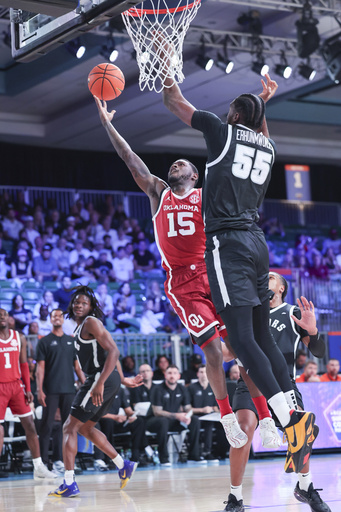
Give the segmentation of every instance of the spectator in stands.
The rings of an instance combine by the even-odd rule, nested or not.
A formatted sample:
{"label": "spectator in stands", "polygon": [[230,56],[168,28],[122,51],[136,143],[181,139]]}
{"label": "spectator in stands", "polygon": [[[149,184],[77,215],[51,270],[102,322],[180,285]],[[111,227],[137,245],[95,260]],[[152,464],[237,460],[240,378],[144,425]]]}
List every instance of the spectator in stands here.
{"label": "spectator in stands", "polygon": [[96,281],[96,280],[93,274],[89,273],[89,271],[87,267],[87,261],[83,255],[80,255],[77,262],[71,267],[71,279],[76,281],[85,285],[87,285],[89,281]]}
{"label": "spectator in stands", "polygon": [[68,249],[67,248],[67,239],[60,237],[57,243],[57,247],[53,248],[51,253],[52,257],[56,260],[58,265],[59,271],[63,273],[67,273],[70,272],[70,253]]}
{"label": "spectator in stands", "polygon": [[132,356],[128,355],[124,357],[123,357],[121,361],[122,370],[125,377],[132,377],[136,376],[136,372],[135,369],[136,365],[135,360]]}
{"label": "spectator in stands", "polygon": [[300,278],[304,278],[309,277],[308,262],[307,257],[303,254],[300,255],[296,257],[296,261],[297,259],[296,267]]}
{"label": "spectator in stands", "polygon": [[28,241],[34,246],[35,244],[35,238],[40,237],[40,233],[34,228],[34,220],[33,216],[28,216],[24,218],[25,220],[25,230],[27,237]]}
{"label": "spectator in stands", "polygon": [[15,329],[21,331],[32,321],[32,314],[31,310],[25,307],[24,302],[23,296],[20,294],[16,294],[12,300],[12,307],[10,311],[9,310],[9,315],[15,319]]}
{"label": "spectator in stands", "polygon": [[303,350],[299,350],[297,351],[296,360],[296,376],[298,376],[302,374],[304,370],[304,366],[307,360],[307,355],[305,351]]}
{"label": "spectator in stands", "polygon": [[109,261],[112,263],[113,260],[115,255],[113,250],[112,239],[110,235],[107,234],[103,236],[103,249],[101,250],[105,250],[107,253],[108,257],[108,261]]}
{"label": "spectator in stands", "polygon": [[45,290],[42,297],[38,303],[34,306],[33,311],[33,317],[35,318],[39,316],[40,308],[41,305],[46,305],[48,309],[48,311],[49,315],[52,311],[52,310],[57,308],[58,307],[58,303],[54,300],[53,292],[49,290]]}
{"label": "spectator in stands", "polygon": [[165,372],[168,367],[169,367],[170,363],[169,359],[164,355],[160,355],[156,358],[155,363],[155,368],[153,378],[155,381],[164,380],[165,376]]}
{"label": "spectator in stands", "polygon": [[62,236],[66,239],[67,243],[67,248],[70,252],[74,249],[76,240],[77,240],[78,236],[78,234],[73,225],[68,225],[65,231],[64,230]]}
{"label": "spectator in stands", "polygon": [[116,256],[113,260],[113,275],[116,282],[122,283],[127,282],[132,280],[134,276],[134,265],[132,261],[126,255],[125,249],[123,246],[119,246],[116,252]]}
{"label": "spectator in stands", "polygon": [[200,446],[199,441],[200,429],[199,420],[193,413],[188,390],[178,382],[180,378],[180,372],[176,365],[170,365],[165,372],[165,381],[154,388],[151,399],[153,412],[156,417],[164,417],[168,419],[168,431],[176,431],[180,432],[185,429],[189,429],[189,453],[188,460],[201,462],[200,453]]}
{"label": "spectator in stands", "polygon": [[[35,356],[36,349],[39,339],[43,336],[39,334],[39,325],[37,321],[33,321],[29,324],[27,332],[29,334],[27,335],[28,347],[28,353],[33,356]],[[26,331],[27,327],[25,330],[25,334],[26,332]]]}
{"label": "spectator in stands", "polygon": [[99,222],[100,215],[99,214],[95,209],[90,215],[90,221],[86,229],[88,238],[94,245],[99,238],[99,236],[102,241],[102,239],[100,234],[103,228]]}
{"label": "spectator in stands", "polygon": [[34,399],[34,406],[35,410],[38,407],[39,403],[37,397],[36,375],[36,361],[33,357],[29,356],[28,358],[27,356],[28,367],[29,365],[30,381],[31,391],[33,395]]}
{"label": "spectator in stands", "polygon": [[154,313],[164,313],[166,310],[167,299],[161,288],[160,283],[156,280],[150,280],[147,286],[146,293],[147,300],[153,300],[153,309]]}
{"label": "spectator in stands", "polygon": [[100,213],[106,216],[110,216],[111,220],[115,212],[115,208],[112,194],[107,194],[105,197],[104,203],[101,204],[100,209]]}
{"label": "spectator in stands", "polygon": [[49,244],[54,249],[57,245],[59,239],[59,235],[55,234],[53,231],[53,227],[51,223],[47,223],[45,226],[43,233],[43,240],[44,244]]}
{"label": "spectator in stands", "polygon": [[324,254],[323,259],[323,264],[328,268],[329,272],[329,274],[334,274],[338,272],[339,272],[339,268],[337,262],[336,256],[332,247],[329,247]]}
{"label": "spectator in stands", "polygon": [[134,251],[134,247],[132,242],[130,242],[126,244],[124,248],[125,248],[126,256],[129,259],[133,262],[134,258],[133,251]]}
{"label": "spectator in stands", "polygon": [[5,240],[18,240],[20,231],[22,230],[24,226],[20,221],[16,219],[16,213],[12,204],[8,204],[6,216],[2,222],[3,231],[3,235]]}
{"label": "spectator in stands", "polygon": [[19,248],[17,252],[15,259],[11,262],[11,278],[16,280],[17,283],[21,285],[23,281],[27,280],[32,278],[32,262],[29,258],[27,250]]}
{"label": "spectator in stands", "polygon": [[320,381],[323,382],[332,382],[341,381],[341,375],[339,374],[340,368],[340,363],[338,359],[333,358],[329,360],[326,366],[327,372],[320,377]]}
{"label": "spectator in stands", "polygon": [[324,253],[330,248],[332,248],[335,254],[337,254],[339,250],[340,241],[339,237],[338,230],[334,228],[331,228],[329,232],[329,236],[323,241],[323,245],[322,252]]}
{"label": "spectator in stands", "polygon": [[4,249],[0,248],[0,278],[1,280],[5,280],[7,277],[10,270],[10,266],[6,264],[6,253]]}
{"label": "spectator in stands", "polygon": [[71,297],[72,293],[71,288],[72,284],[71,279],[68,275],[64,275],[61,282],[61,287],[53,293],[54,299],[54,301],[58,303],[58,307],[63,311],[65,312],[69,304]]}
{"label": "spectator in stands", "polygon": [[34,229],[35,229],[41,234],[43,234],[45,227],[45,221],[43,212],[42,207],[38,205],[35,209],[33,216],[33,223]]}
{"label": "spectator in stands", "polygon": [[328,280],[329,278],[329,270],[327,266],[323,263],[322,255],[319,251],[315,250],[312,255],[312,264],[308,269],[310,278],[311,277],[315,277],[316,279],[323,280]]}
{"label": "spectator in stands", "polygon": [[135,316],[136,312],[136,298],[135,296],[132,292],[130,285],[128,281],[124,281],[120,286],[117,291],[114,295],[113,299],[114,303],[116,302],[118,298],[125,298],[126,300],[126,304],[127,310],[133,318]]}
{"label": "spectator in stands", "polygon": [[131,237],[127,235],[126,235],[125,231],[121,225],[117,230],[117,239],[113,241],[113,248],[116,254],[117,252],[117,251],[120,246],[124,247],[129,243],[132,241]]}
{"label": "spectator in stands", "polygon": [[40,336],[45,336],[50,333],[52,329],[52,325],[50,321],[49,314],[48,306],[44,304],[40,306],[39,313],[39,317],[35,320],[38,324],[38,332]]}
{"label": "spectator in stands", "polygon": [[199,367],[203,365],[203,362],[202,357],[199,353],[196,353],[192,354],[189,360],[189,368],[182,373],[182,379],[184,379],[186,387],[190,384],[192,380],[197,380],[197,375]]}
{"label": "spectator in stands", "polygon": [[179,334],[183,332],[187,332],[182,324],[180,319],[179,317],[170,303],[166,303],[166,309],[162,322],[162,330],[168,333],[177,333]]}
{"label": "spectator in stands", "polygon": [[118,203],[115,207],[115,211],[112,218],[112,224],[114,228],[117,228],[122,225],[123,222],[128,218],[124,210],[124,207],[122,203]]}
{"label": "spectator in stands", "polygon": [[82,199],[78,199],[75,204],[76,207],[79,215],[83,222],[88,222],[90,218],[90,214],[88,210],[84,207],[84,202]]}
{"label": "spectator in stands", "polygon": [[114,317],[113,316],[113,309],[114,311],[113,301],[111,295],[109,295],[107,285],[104,283],[98,285],[95,295],[100,305],[102,311],[104,315],[105,319]]}
{"label": "spectator in stands", "polygon": [[139,331],[140,327],[140,323],[138,319],[133,317],[130,313],[127,304],[127,298],[123,296],[119,296],[114,304],[114,310],[113,317],[116,327],[117,332],[128,332],[132,330]]}
{"label": "spectator in stands", "polygon": [[302,374],[298,377],[296,378],[296,382],[300,383],[311,382],[320,382],[320,378],[317,373],[317,368],[318,370],[317,364],[312,360],[307,360],[304,366],[304,370]]}
{"label": "spectator in stands", "polygon": [[134,253],[134,267],[136,271],[148,272],[154,268],[154,258],[151,252],[147,248],[145,240],[140,240],[138,244],[138,248],[134,250],[133,255]]}
{"label": "spectator in stands", "polygon": [[43,250],[44,244],[41,236],[37,236],[34,241],[34,244],[32,248],[32,257],[33,263],[35,258],[41,256],[43,252]]}
{"label": "spectator in stands", "polygon": [[[52,328],[50,332],[39,340],[36,352],[36,358],[38,362],[37,373],[37,387],[38,401],[43,407],[43,413],[40,428],[39,439],[42,461],[47,465],[49,461],[48,452],[50,442],[50,438],[57,409],[58,407],[60,411],[62,424],[67,420],[75,394],[75,382],[74,373],[76,373],[81,383],[85,382],[85,377],[77,360],[73,337],[65,334],[63,330],[64,314],[61,309],[54,309],[51,314],[51,320]],[[54,464],[53,469],[62,469],[61,461],[53,461],[54,463],[59,462],[58,466]]]}
{"label": "spectator in stands", "polygon": [[293,248],[288,248],[283,258],[281,267],[282,266],[284,268],[295,268],[295,253]]}
{"label": "spectator in stands", "polygon": [[280,237],[282,238],[285,237],[285,231],[283,225],[279,222],[278,218],[275,217],[267,220],[264,220],[261,226],[262,229],[267,237],[271,236]]}
{"label": "spectator in stands", "polygon": [[162,317],[160,320],[160,314],[155,314],[153,308],[154,308],[153,299],[146,299],[144,306],[143,313],[142,313],[140,326],[141,334],[152,334],[162,330]]}
{"label": "spectator in stands", "polygon": [[99,259],[95,261],[94,268],[94,272],[96,277],[99,281],[103,283],[107,283],[115,280],[115,274],[113,270],[113,266],[108,260],[108,256],[106,250],[101,250],[99,255]]}
{"label": "spectator in stands", "polygon": [[84,248],[83,243],[81,240],[77,239],[76,241],[75,239],[75,244],[74,248],[70,252],[69,262],[70,266],[71,267],[77,263],[79,259],[79,256],[83,256],[85,261],[90,255],[90,251],[86,248]]}
{"label": "spectator in stands", "polygon": [[43,246],[43,251],[41,255],[33,259],[33,271],[36,279],[41,283],[48,280],[56,280],[59,274],[59,271],[57,261],[51,256],[51,252],[52,248],[48,243]]}
{"label": "spectator in stands", "polygon": [[230,381],[234,381],[237,382],[240,378],[240,369],[238,365],[239,364],[233,364],[230,368],[228,372],[228,378]]}
{"label": "spectator in stands", "polygon": [[[112,443],[114,434],[131,432],[131,447],[132,451],[131,460],[139,462],[144,440],[145,434],[144,422],[142,418],[138,417],[131,407],[128,391],[121,387],[115,397],[110,409],[106,415],[101,418],[97,426],[106,436],[108,440]],[[117,468],[113,464],[112,460],[105,455],[95,446],[94,458],[95,456],[94,469],[101,471],[105,471],[112,467]],[[120,414],[120,408],[124,409],[124,414]]]}
{"label": "spectator in stands", "polygon": [[26,203],[25,196],[25,192],[24,190],[20,190],[17,195],[17,199],[14,206],[17,213],[18,219],[21,219],[20,220],[24,217],[32,214],[32,207],[28,204]]}
{"label": "spectator in stands", "polygon": [[[158,417],[154,416],[151,404],[151,396],[154,389],[157,385],[153,383],[153,371],[150,365],[146,364],[142,364],[139,369],[139,374],[141,374],[143,378],[143,382],[142,386],[130,389],[130,399],[135,411],[137,411],[144,421],[144,426],[146,430],[152,433],[156,433],[156,439],[158,447],[160,462],[162,466],[170,466],[167,444],[168,432],[168,419],[164,417]],[[139,404],[147,404],[147,408],[142,406]]]}
{"label": "spectator in stands", "polygon": [[60,213],[57,209],[53,209],[51,213],[49,221],[50,221],[53,227],[53,232],[59,236],[61,236],[63,230],[62,225]]}
{"label": "spectator in stands", "polygon": [[103,219],[101,223],[101,230],[97,234],[95,239],[95,243],[96,242],[100,240],[102,241],[105,235],[106,235],[110,236],[112,243],[117,239],[117,231],[111,227],[111,221],[112,219],[110,215],[106,215]]}
{"label": "spectator in stands", "polygon": [[[215,412],[219,413],[219,409],[213,392],[208,380],[206,370],[206,366],[202,364],[198,367],[197,374],[197,382],[190,384],[188,388],[193,413],[199,418],[208,414]],[[203,449],[202,454],[205,460],[214,460],[218,458],[212,454],[213,440],[213,430],[219,431],[219,449],[214,450],[221,455],[225,454],[228,449],[228,443],[222,426],[220,422],[212,421],[201,421],[200,424],[201,430],[204,430],[202,437],[203,445]]]}

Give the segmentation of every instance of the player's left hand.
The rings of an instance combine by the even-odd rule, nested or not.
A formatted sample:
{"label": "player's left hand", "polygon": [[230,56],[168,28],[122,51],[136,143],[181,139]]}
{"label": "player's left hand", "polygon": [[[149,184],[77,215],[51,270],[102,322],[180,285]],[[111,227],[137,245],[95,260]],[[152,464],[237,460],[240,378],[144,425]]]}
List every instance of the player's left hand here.
{"label": "player's left hand", "polygon": [[139,374],[134,377],[125,377],[123,381],[122,382],[126,387],[133,388],[141,386],[143,383],[143,378],[141,374]]}
{"label": "player's left hand", "polygon": [[266,80],[266,84],[262,78],[261,81],[263,89],[263,90],[259,95],[264,101],[265,103],[271,99],[274,95],[278,88],[278,85],[276,81],[272,80],[271,79],[269,74],[266,74],[265,76]]}
{"label": "player's left hand", "polygon": [[33,392],[27,392],[25,396],[25,400],[27,405],[33,402],[34,401],[34,397],[32,393]]}
{"label": "player's left hand", "polygon": [[98,383],[98,381],[90,393],[90,395],[92,398],[92,402],[95,406],[99,407],[102,406],[103,402],[104,384]]}
{"label": "player's left hand", "polygon": [[301,319],[297,319],[293,314],[291,317],[295,322],[298,325],[309,333],[313,335],[317,332],[316,319],[314,311],[314,306],[312,302],[307,300],[304,296],[301,296],[301,301],[298,297],[297,302],[301,312]]}

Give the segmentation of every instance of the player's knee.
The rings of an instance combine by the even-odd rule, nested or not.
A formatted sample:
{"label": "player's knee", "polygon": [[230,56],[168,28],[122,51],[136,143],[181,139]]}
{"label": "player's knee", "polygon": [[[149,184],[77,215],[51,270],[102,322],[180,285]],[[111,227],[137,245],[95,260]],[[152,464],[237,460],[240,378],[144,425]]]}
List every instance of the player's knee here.
{"label": "player's knee", "polygon": [[220,340],[218,340],[219,344],[218,344],[214,342],[209,343],[203,350],[204,352],[207,364],[217,366],[221,366],[223,362],[223,357],[221,348],[221,344]]}

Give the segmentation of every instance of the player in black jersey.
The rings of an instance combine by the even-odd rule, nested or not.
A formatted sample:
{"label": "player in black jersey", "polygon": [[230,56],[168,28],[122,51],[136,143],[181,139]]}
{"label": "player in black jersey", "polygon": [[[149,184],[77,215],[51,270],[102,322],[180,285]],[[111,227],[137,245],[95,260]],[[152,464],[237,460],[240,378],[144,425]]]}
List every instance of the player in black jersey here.
{"label": "player in black jersey", "polygon": [[[269,279],[269,287],[273,295],[270,302],[270,330],[286,360],[289,372],[292,379],[298,407],[304,409],[302,396],[295,383],[294,379],[296,372],[295,364],[297,348],[300,341],[304,343],[315,357],[322,358],[325,352],[325,343],[320,337],[317,329],[313,303],[308,301],[304,296],[297,300],[298,307],[284,302],[288,288],[288,284],[285,278],[278,273],[270,272]],[[252,438],[257,425],[256,411],[245,383],[239,379],[233,402],[233,408],[244,431],[248,434],[249,442],[237,452],[232,447],[230,450],[231,488],[226,510],[230,512],[242,512],[244,508],[242,497],[242,480],[249,455]],[[321,498],[313,485],[309,468],[309,459],[298,474],[298,481],[293,494],[299,501],[309,504],[312,512],[330,512],[330,508]],[[293,471],[291,458],[288,454],[285,466],[287,472]],[[318,427],[315,426],[315,434]],[[277,426],[281,425],[277,421]]]}
{"label": "player in black jersey", "polygon": [[[92,289],[86,286],[78,286],[74,290],[68,309],[68,316],[76,321],[77,327],[74,334],[77,357],[81,367],[87,378],[77,393],[72,405],[70,414],[63,427],[63,460],[65,468],[64,482],[58,489],[50,493],[51,496],[72,497],[78,495],[80,491],[74,479],[74,466],[77,449],[77,437],[78,433],[94,443],[98,448],[111,458],[118,468],[121,482],[121,490],[126,485],[137,467],[137,463],[123,460],[102,432],[94,427],[99,419],[107,413],[121,385],[120,375],[116,368],[118,363],[119,351],[109,332],[105,329],[100,319],[104,316]],[[132,379],[132,385],[139,385],[140,376]]]}
{"label": "player in black jersey", "polygon": [[[269,313],[269,300],[268,283],[269,261],[268,250],[263,231],[257,226],[258,209],[262,203],[269,183],[275,154],[275,144],[270,140],[265,115],[265,104],[276,92],[278,85],[266,74],[266,83],[262,80],[263,91],[257,96],[249,93],[241,95],[231,102],[226,122],[222,122],[215,114],[198,110],[186,100],[172,77],[165,78],[163,93],[163,100],[167,108],[188,125],[203,132],[206,144],[208,156],[203,187],[203,210],[206,238],[206,249],[205,258],[208,277],[214,304],[227,327],[229,342],[254,383],[263,394],[286,430],[289,448],[293,455],[295,471],[299,471],[310,451],[307,442],[313,429],[315,417],[312,413],[300,413],[294,410],[294,393],[284,358],[271,336],[268,323]],[[169,59],[172,52],[170,45],[163,41],[165,52],[160,52],[160,61]],[[157,33],[156,38],[162,39],[162,35]]]}

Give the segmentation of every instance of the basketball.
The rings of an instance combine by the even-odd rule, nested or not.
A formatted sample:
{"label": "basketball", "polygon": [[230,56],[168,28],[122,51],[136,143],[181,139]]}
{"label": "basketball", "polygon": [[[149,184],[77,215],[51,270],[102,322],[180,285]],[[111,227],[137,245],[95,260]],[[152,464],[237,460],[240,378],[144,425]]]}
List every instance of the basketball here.
{"label": "basketball", "polygon": [[92,69],[88,76],[88,86],[91,93],[95,96],[102,100],[108,101],[117,98],[123,90],[125,85],[125,79],[121,70],[115,65],[108,63],[104,63],[96,66]]}

